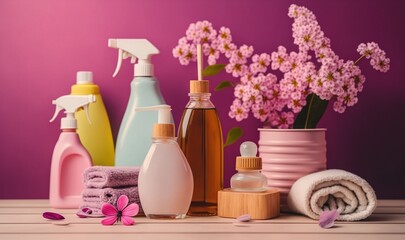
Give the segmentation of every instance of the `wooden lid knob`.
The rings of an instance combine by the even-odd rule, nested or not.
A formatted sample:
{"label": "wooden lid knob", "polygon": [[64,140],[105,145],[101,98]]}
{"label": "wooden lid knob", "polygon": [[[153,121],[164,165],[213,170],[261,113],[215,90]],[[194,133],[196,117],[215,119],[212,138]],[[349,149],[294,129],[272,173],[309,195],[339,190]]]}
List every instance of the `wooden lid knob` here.
{"label": "wooden lid knob", "polygon": [[209,81],[207,80],[190,80],[190,93],[209,93]]}

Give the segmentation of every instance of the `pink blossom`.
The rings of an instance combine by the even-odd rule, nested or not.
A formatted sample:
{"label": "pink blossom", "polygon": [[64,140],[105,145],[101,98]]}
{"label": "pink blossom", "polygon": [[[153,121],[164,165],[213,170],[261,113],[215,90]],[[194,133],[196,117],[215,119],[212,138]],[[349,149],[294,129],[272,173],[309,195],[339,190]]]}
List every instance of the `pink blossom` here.
{"label": "pink blossom", "polygon": [[218,38],[221,41],[219,42],[225,43],[229,43],[227,44],[231,43],[232,39],[231,33],[230,29],[225,27],[221,27],[219,31]]}
{"label": "pink blossom", "polygon": [[289,55],[286,51],[286,48],[282,46],[279,46],[277,52],[273,52],[271,55],[271,68],[274,70],[280,69],[280,71],[285,73],[291,69],[291,65],[289,61]]}
{"label": "pink blossom", "polygon": [[248,69],[241,78],[242,79],[240,79],[243,84],[246,84],[251,81],[254,75],[250,70],[251,69]]}
{"label": "pink blossom", "polygon": [[241,84],[237,84],[235,87],[234,92],[234,96],[237,98],[242,99],[245,93],[245,85]]}
{"label": "pink blossom", "polygon": [[250,87],[251,85],[252,92],[253,92],[257,93],[254,95],[258,95],[262,93],[262,92],[267,90],[266,84],[267,76],[262,73],[259,74],[259,75],[251,79],[253,80],[248,83]]}
{"label": "pink blossom", "polygon": [[258,119],[262,122],[265,122],[268,117],[268,114],[265,108],[263,103],[262,102],[260,103],[256,103],[252,105],[252,112],[254,117]]}
{"label": "pink blossom", "polygon": [[191,40],[194,45],[207,43],[214,40],[215,39],[217,34],[216,30],[214,30],[211,23],[207,21],[198,21],[200,22],[190,24],[190,25],[186,32],[186,36],[187,40]]}
{"label": "pink blossom", "polygon": [[299,15],[300,11],[299,6],[295,5],[296,4],[291,4],[289,8],[288,15],[291,18],[297,18]]}
{"label": "pink blossom", "polygon": [[315,22],[303,23],[299,23],[303,25],[301,25],[296,27],[295,30],[296,30],[294,34],[293,33],[294,39],[294,43],[300,47],[298,48],[302,51],[315,50],[315,46],[320,46],[323,38],[323,33],[318,25],[315,20]]}
{"label": "pink blossom", "polygon": [[185,38],[183,38],[179,40],[179,45],[174,48],[173,51],[173,55],[175,58],[179,58],[180,63],[183,65],[187,65],[191,62],[189,61],[196,61],[197,50],[195,45],[189,44],[185,41],[184,42]]}
{"label": "pink blossom", "polygon": [[387,72],[390,68],[390,59],[385,57],[385,52],[381,51],[380,50],[379,54],[371,59],[370,62],[374,69],[375,69],[382,72]]}
{"label": "pink blossom", "polygon": [[231,57],[233,51],[237,48],[236,45],[231,42],[232,40],[232,38],[231,33],[229,28],[221,27],[219,31],[219,33],[217,37],[218,45],[218,49],[220,52],[221,53],[225,54],[226,57],[229,58]]}
{"label": "pink blossom", "polygon": [[219,46],[220,42],[216,40],[215,40],[210,43],[212,44],[204,44],[203,47],[203,54],[206,56],[208,56],[208,64],[211,65],[216,64],[216,62],[220,55]]}
{"label": "pink blossom", "polygon": [[294,120],[294,114],[291,112],[282,112],[279,114],[276,112],[272,112],[269,116],[269,121],[272,126],[276,126],[279,128],[286,129],[290,127],[293,124]]}
{"label": "pink blossom", "polygon": [[379,49],[379,47],[377,43],[373,42],[365,44],[363,43],[362,43],[358,46],[357,51],[361,54],[359,55],[363,55],[368,59],[373,57],[371,56],[375,56],[376,53]]}
{"label": "pink blossom", "polygon": [[289,60],[291,67],[292,71],[293,70],[298,66],[305,63],[306,62],[310,59],[310,56],[305,53],[306,52],[301,52],[297,53],[293,51],[294,52],[290,52],[289,56]]}
{"label": "pink blossom", "polygon": [[245,76],[248,72],[248,67],[245,65],[238,63],[229,63],[225,68],[226,72],[231,73],[233,77],[241,77]]}
{"label": "pink blossom", "polygon": [[238,49],[231,52],[230,59],[229,58],[230,63],[241,64],[246,64],[248,58],[252,55],[253,51],[253,47],[251,46],[243,45]]}
{"label": "pink blossom", "polygon": [[253,63],[250,65],[250,69],[254,74],[259,73],[263,73],[267,71],[267,66],[269,66],[271,59],[270,55],[265,53],[263,53],[259,55],[257,54],[253,55],[252,59]]}
{"label": "pink blossom", "polygon": [[313,20],[315,19],[315,15],[310,11],[306,8],[301,6],[298,6],[294,4],[293,4],[289,6],[288,16],[291,18],[307,18]]}
{"label": "pink blossom", "polygon": [[247,109],[244,107],[239,99],[235,99],[233,102],[233,103],[230,108],[229,117],[231,118],[235,118],[237,122],[238,121],[242,121],[242,120],[247,118],[248,116],[248,109]]}
{"label": "pink blossom", "polygon": [[256,94],[254,93],[250,87],[251,86],[245,86],[245,92],[242,99],[243,105],[246,109],[251,109],[253,104],[259,104],[263,103],[263,99],[262,95],[256,93]]}
{"label": "pink blossom", "polygon": [[118,198],[117,203],[117,208],[109,203],[104,203],[102,206],[102,212],[106,217],[100,222],[104,225],[112,225],[116,222],[122,221],[124,225],[134,225],[134,220],[131,218],[139,213],[139,208],[138,204],[134,203],[128,205],[129,201],[128,197],[126,195],[122,195]]}
{"label": "pink blossom", "polygon": [[366,44],[362,43],[358,46],[357,50],[360,54],[368,59],[370,59],[370,63],[374,69],[375,69],[382,72],[387,72],[390,68],[390,59],[386,57],[386,55],[385,51],[381,50],[377,43],[373,42]]}

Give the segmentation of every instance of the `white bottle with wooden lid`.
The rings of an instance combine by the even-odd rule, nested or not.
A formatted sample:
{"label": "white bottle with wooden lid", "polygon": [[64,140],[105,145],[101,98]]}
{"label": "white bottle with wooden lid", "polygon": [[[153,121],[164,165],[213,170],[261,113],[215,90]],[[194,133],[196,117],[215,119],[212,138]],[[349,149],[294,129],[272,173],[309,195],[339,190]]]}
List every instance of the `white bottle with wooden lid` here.
{"label": "white bottle with wooden lid", "polygon": [[141,168],[138,181],[138,187],[141,204],[146,216],[150,218],[157,219],[165,218],[170,219],[184,218],[190,206],[193,190],[193,177],[191,169],[186,159],[175,138],[175,130],[174,124],[170,123],[170,115],[171,107],[168,105],[160,105],[158,106],[146,107],[135,109],[138,111],[145,111],[158,110],[158,123],[153,125],[152,144]]}

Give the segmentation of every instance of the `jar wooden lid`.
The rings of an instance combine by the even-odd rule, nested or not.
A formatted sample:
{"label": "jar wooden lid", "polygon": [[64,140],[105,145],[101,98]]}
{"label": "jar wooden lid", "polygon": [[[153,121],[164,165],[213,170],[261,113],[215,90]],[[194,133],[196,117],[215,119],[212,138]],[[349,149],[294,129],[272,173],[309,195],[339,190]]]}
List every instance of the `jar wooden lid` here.
{"label": "jar wooden lid", "polygon": [[209,93],[209,81],[207,80],[190,80],[190,93]]}
{"label": "jar wooden lid", "polygon": [[236,158],[236,170],[261,170],[262,168],[262,161],[261,157],[244,157],[240,156]]}

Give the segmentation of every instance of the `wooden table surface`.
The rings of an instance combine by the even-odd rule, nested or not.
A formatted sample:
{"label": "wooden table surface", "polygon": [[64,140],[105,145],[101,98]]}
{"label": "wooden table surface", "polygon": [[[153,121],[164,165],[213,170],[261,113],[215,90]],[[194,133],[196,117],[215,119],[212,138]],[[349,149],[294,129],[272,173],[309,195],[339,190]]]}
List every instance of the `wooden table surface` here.
{"label": "wooden table surface", "polygon": [[[278,218],[267,220],[257,220],[246,223],[238,223],[233,219],[214,217],[190,217],[180,220],[153,220],[143,217],[135,217],[136,224],[132,226],[125,226],[121,224],[110,226],[102,226],[99,218],[78,218],[75,214],[77,210],[67,209],[50,209],[48,200],[0,200],[0,240],[25,239],[59,239],[84,239],[89,240],[120,239],[207,239],[211,240],[222,239],[236,240],[241,239],[264,239],[268,240],[279,239],[297,239],[301,240],[312,239],[343,239],[348,240],[365,239],[369,240],[376,239],[388,240],[393,239],[405,240],[405,200],[379,200],[377,210],[366,220],[358,222],[336,222],[334,227],[329,229],[323,229],[318,226],[318,222],[303,216],[283,214]],[[55,225],[49,220],[44,219],[41,214],[46,211],[52,211],[64,214],[67,225]]]}

